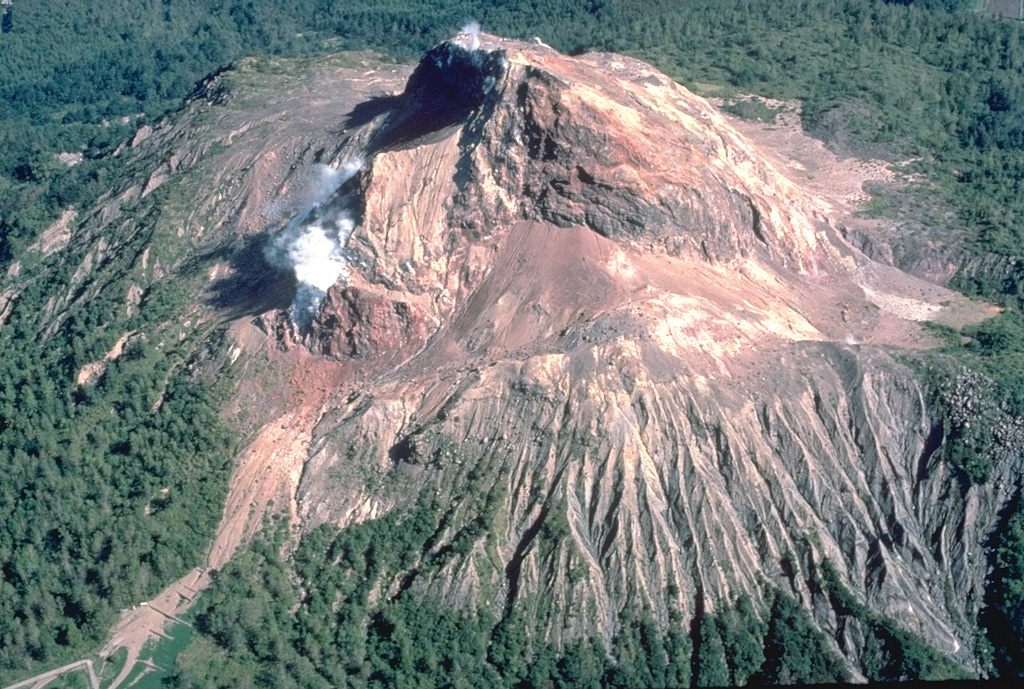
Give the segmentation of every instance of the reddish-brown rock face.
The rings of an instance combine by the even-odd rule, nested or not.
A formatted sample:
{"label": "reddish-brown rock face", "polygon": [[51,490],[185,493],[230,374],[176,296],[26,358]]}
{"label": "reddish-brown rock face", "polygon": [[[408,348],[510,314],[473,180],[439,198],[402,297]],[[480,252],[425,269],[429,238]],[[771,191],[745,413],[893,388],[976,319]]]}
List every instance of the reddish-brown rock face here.
{"label": "reddish-brown rock face", "polygon": [[[533,272],[533,285],[509,289],[534,291],[538,304],[506,297],[500,318],[526,326],[545,305],[542,295],[566,281],[616,285],[617,298],[604,306],[632,303],[637,314],[658,293],[688,294],[685,312],[701,311],[721,326],[722,314],[732,310],[745,335],[738,340],[778,342],[793,339],[871,339],[893,314],[870,314],[851,326],[823,301],[860,299],[855,273],[867,260],[840,237],[828,219],[828,206],[782,177],[707,103],[641,62],[603,53],[570,59],[543,46],[483,36],[473,52],[452,41],[436,47],[415,69],[402,95],[385,98],[350,134],[339,155],[364,159],[363,167],[334,203],[357,222],[344,250],[351,269],[339,282],[352,288],[325,299],[307,337],[309,348],[332,357],[358,359],[369,370],[378,359],[392,367],[414,355],[432,336],[458,320],[475,342],[493,330],[492,323],[467,321],[482,298],[478,288],[517,271]],[[583,262],[565,261],[550,285],[521,252],[523,237],[549,233],[522,227],[555,227],[601,247],[593,257],[617,267],[596,272],[580,242],[570,248]],[[603,301],[596,292],[593,302],[550,309],[545,331],[572,332],[568,318]],[[668,286],[682,270],[693,272],[689,287]],[[757,298],[742,306],[729,293]],[[645,299],[626,295],[638,289],[648,290]],[[821,292],[809,299],[808,280]],[[510,339],[524,344],[531,338],[522,333]],[[676,267],[656,256],[682,260]],[[906,327],[891,331],[903,338]]]}
{"label": "reddish-brown rock face", "polygon": [[382,364],[401,362],[416,352],[424,343],[431,332],[427,322],[417,308],[403,301],[397,301],[353,287],[336,286],[329,290],[313,323],[307,340],[312,350],[330,357],[372,361]]}
{"label": "reddish-brown rock face", "polygon": [[[824,207],[776,173],[702,100],[642,63],[610,54],[570,59],[542,46],[483,37],[478,51],[470,51],[453,42],[436,47],[414,72],[403,95],[387,99],[378,116],[352,132],[348,148],[366,160],[344,200],[358,221],[345,249],[352,269],[341,282],[358,289],[359,300],[335,294],[324,302],[308,337],[311,348],[330,356],[387,361],[392,365],[404,361],[469,303],[478,287],[499,269],[494,258],[511,242],[517,242],[515,226],[524,221],[570,230],[585,230],[614,243],[623,257],[665,254],[715,270],[772,274],[783,290],[796,279],[842,273],[856,266],[855,252],[840,239],[827,220]],[[558,277],[563,280],[590,279],[571,266]],[[355,302],[393,304],[363,313]],[[385,324],[394,323],[399,330],[385,333]],[[764,279],[754,278],[756,291],[764,287]]]}

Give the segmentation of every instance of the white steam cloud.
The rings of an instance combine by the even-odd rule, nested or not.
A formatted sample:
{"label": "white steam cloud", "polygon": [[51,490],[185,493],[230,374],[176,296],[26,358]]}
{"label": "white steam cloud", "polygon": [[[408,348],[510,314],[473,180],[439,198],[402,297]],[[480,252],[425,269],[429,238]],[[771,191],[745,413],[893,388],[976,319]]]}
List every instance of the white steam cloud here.
{"label": "white steam cloud", "polygon": [[292,322],[302,331],[307,331],[328,289],[347,272],[347,263],[344,253],[345,245],[355,225],[347,208],[332,206],[329,202],[339,188],[361,168],[363,163],[362,159],[354,159],[338,166],[321,166],[307,206],[270,239],[264,250],[265,257],[272,266],[293,272],[298,283],[295,299],[292,308]]}
{"label": "white steam cloud", "polygon": [[475,51],[479,49],[480,45],[480,35],[481,31],[479,23],[475,21],[468,21],[460,30],[459,34],[455,37],[454,41],[463,48],[470,51]]}

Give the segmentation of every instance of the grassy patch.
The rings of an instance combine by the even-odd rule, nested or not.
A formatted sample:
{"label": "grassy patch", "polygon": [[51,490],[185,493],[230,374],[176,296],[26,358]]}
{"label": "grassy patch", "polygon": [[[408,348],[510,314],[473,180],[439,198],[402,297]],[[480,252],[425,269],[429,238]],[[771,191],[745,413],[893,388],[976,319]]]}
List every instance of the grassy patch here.
{"label": "grassy patch", "polygon": [[[149,661],[162,669],[145,674],[135,685],[138,689],[161,689],[164,685],[164,679],[173,675],[178,654],[188,647],[192,640],[195,630],[187,624],[177,623],[164,632],[172,638],[168,639],[162,639],[153,646],[151,652],[148,656]],[[141,657],[147,657],[145,653]]]}
{"label": "grassy patch", "polygon": [[98,664],[96,669],[100,682],[101,687],[105,687],[117,677],[123,669],[128,657],[128,650],[125,648],[119,648],[107,659]]}
{"label": "grassy patch", "polygon": [[746,120],[768,123],[775,123],[779,114],[786,109],[782,106],[772,106],[757,96],[727,101],[720,107],[724,111]]}
{"label": "grassy patch", "polygon": [[88,674],[86,669],[82,668],[68,673],[58,678],[51,683],[47,685],[47,689],[91,689]]}

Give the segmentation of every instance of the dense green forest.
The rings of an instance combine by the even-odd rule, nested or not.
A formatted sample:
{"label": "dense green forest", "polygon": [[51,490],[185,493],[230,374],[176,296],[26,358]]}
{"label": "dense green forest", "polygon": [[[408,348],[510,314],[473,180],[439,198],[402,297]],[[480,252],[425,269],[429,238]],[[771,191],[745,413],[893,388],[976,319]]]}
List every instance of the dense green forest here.
{"label": "dense green forest", "polygon": [[[693,622],[674,613],[667,631],[660,628],[648,611],[623,610],[611,649],[598,638],[582,639],[562,649],[532,638],[517,609],[498,621],[490,612],[445,610],[406,587],[384,596],[381,587],[410,571],[425,579],[444,566],[451,551],[435,547],[444,527],[439,505],[423,499],[407,516],[390,515],[341,530],[325,525],[290,546],[284,526],[270,527],[240,556],[219,573],[213,587],[202,600],[194,618],[200,635],[180,656],[165,684],[177,687],[237,687],[248,680],[256,687],[387,687],[406,686],[599,688],[709,687],[772,684],[830,683],[849,681],[847,671],[801,605],[786,594],[766,588],[769,608],[759,613],[746,596]],[[821,584],[836,600],[841,614],[856,617],[868,632],[867,677],[874,681],[967,678],[963,670],[891,621],[873,615],[843,590],[834,571],[826,565]],[[283,550],[293,551],[287,563],[280,555]]]}
{"label": "dense green forest", "polygon": [[[113,622],[116,610],[149,599],[156,585],[183,574],[198,562],[220,515],[230,457],[230,437],[222,430],[209,394],[166,369],[166,359],[151,356],[141,344],[119,360],[83,400],[73,401],[56,391],[50,367],[59,367],[61,362],[35,359],[32,347],[22,344],[25,356],[7,356],[0,373],[5,383],[0,396],[0,450],[4,455],[0,502],[5,509],[0,528],[0,558],[4,578],[0,582],[0,666],[9,671],[62,661],[103,639]],[[151,387],[151,377],[169,379],[164,390]],[[162,397],[158,411],[150,411],[158,395]],[[36,387],[52,394],[39,397]]]}
{"label": "dense green forest", "polygon": [[[118,269],[99,297],[75,307],[54,333],[46,330],[44,305],[71,277],[28,247],[68,207],[85,208],[121,174],[110,154],[130,133],[178,108],[200,78],[247,54],[297,55],[370,48],[399,60],[410,60],[472,18],[490,32],[527,38],[536,35],[562,51],[611,50],[644,58],[697,91],[801,99],[806,128],[840,151],[911,161],[901,169],[924,177],[907,195],[879,196],[876,207],[892,215],[906,232],[940,240],[965,255],[1004,258],[995,272],[981,259],[953,278],[956,287],[1009,306],[1003,315],[956,338],[941,355],[985,376],[994,404],[1024,414],[1024,269],[1020,262],[1024,222],[1024,26],[971,13],[972,2],[840,0],[492,0],[294,0],[125,0],[36,3],[17,0],[3,20],[0,48],[0,276],[29,281],[0,334],[0,681],[95,651],[119,609],[143,599],[199,561],[219,516],[233,449],[232,435],[215,410],[227,380],[214,385],[188,373],[203,336],[166,346],[161,328],[195,293],[156,287],[133,316],[117,311],[114,295],[123,294],[129,270]],[[695,622],[680,619],[664,634],[640,610],[624,619],[612,649],[590,639],[562,651],[530,641],[520,620],[431,610],[409,593],[384,604],[369,604],[369,587],[421,558],[430,534],[425,504],[417,514],[391,517],[340,533],[324,529],[300,540],[290,561],[281,561],[282,528],[257,543],[221,573],[196,618],[201,633],[179,659],[177,686],[238,686],[244,677],[261,686],[391,685],[441,677],[468,677],[480,685],[645,686],[843,679],[843,673],[797,604],[778,592],[770,610],[754,611],[747,600]],[[991,632],[991,672],[1018,675],[1024,671],[1024,510],[1019,499],[1006,515],[1006,528],[992,545],[994,569],[990,615],[982,622]],[[872,679],[956,676],[956,671],[887,621],[868,617],[825,573],[822,585],[873,633]],[[955,446],[950,458],[971,481],[985,481],[988,440],[975,434]],[[75,378],[84,364],[99,360],[125,331],[138,334],[95,383],[80,386]],[[82,154],[77,165],[60,162],[59,153]],[[208,675],[211,657],[224,665],[215,678]]]}
{"label": "dense green forest", "polygon": [[[113,624],[117,610],[148,599],[160,587],[197,565],[221,514],[235,441],[218,414],[218,398],[230,380],[211,385],[188,374],[193,338],[170,340],[156,323],[167,316],[166,305],[181,297],[171,287],[151,289],[137,314],[126,316],[120,290],[107,289],[73,309],[55,334],[41,333],[39,315],[50,294],[66,289],[70,269],[49,271],[22,291],[0,336],[0,503],[0,678],[6,679],[33,668],[55,665],[95,649]],[[90,362],[102,361],[121,333],[138,333],[94,381],[79,384],[78,374]]]}
{"label": "dense green forest", "polygon": [[777,591],[766,622],[761,621],[746,597],[717,615],[705,615],[692,636],[689,621],[676,617],[665,633],[645,611],[623,611],[611,650],[598,638],[580,640],[563,649],[535,640],[515,612],[498,621],[487,611],[447,611],[405,589],[385,600],[373,594],[402,570],[415,565],[417,576],[428,577],[445,559],[427,554],[439,535],[438,505],[423,501],[407,516],[390,515],[340,531],[325,525],[301,540],[288,563],[281,560],[284,530],[271,528],[218,575],[216,583],[200,604],[195,623],[202,636],[178,657],[177,668],[166,684],[177,687],[235,687],[247,682],[256,687],[397,687],[407,686],[599,688],[707,687],[752,683],[780,684],[845,681],[850,677],[800,604]]}

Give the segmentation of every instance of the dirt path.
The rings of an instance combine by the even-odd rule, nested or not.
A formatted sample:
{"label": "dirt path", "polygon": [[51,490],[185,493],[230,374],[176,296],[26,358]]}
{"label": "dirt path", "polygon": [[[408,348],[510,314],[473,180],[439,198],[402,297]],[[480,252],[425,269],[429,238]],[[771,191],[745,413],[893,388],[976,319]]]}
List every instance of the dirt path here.
{"label": "dirt path", "polygon": [[[295,494],[306,457],[312,431],[319,419],[324,394],[308,395],[298,408],[277,418],[264,426],[240,456],[239,463],[232,477],[222,518],[204,565],[192,570],[148,601],[143,602],[124,612],[113,630],[111,639],[99,652],[99,657],[109,657],[121,647],[127,650],[127,659],[119,675],[108,685],[108,689],[122,687],[139,662],[146,662],[139,657],[148,641],[168,637],[164,629],[175,622],[184,622],[181,618],[193,604],[199,594],[211,584],[211,571],[222,569],[239,548],[259,530],[264,516],[286,505],[291,518],[296,516]],[[100,683],[94,671],[92,659],[75,662],[19,682],[5,689],[40,689],[65,674],[86,669],[93,689],[99,689]],[[312,388],[323,393],[330,387],[322,384]]]}
{"label": "dirt path", "polygon": [[190,608],[198,594],[211,584],[210,572],[224,568],[239,547],[259,529],[264,515],[281,505],[288,505],[290,516],[295,517],[294,498],[313,428],[320,417],[320,405],[307,403],[295,411],[286,414],[263,427],[254,440],[241,455],[240,463],[233,475],[223,515],[204,567],[194,569],[152,599],[124,613],[114,629],[112,639],[99,653],[106,658],[120,648],[128,649],[128,658],[119,676],[109,685],[109,689],[116,689],[125,681],[136,664],[145,645],[152,638],[166,637],[165,628],[170,623],[183,621],[179,618]]}
{"label": "dirt path", "polygon": [[100,652],[101,657],[108,657],[120,648],[125,648],[129,654],[120,673],[109,686],[112,689],[121,685],[127,678],[139,660],[139,656],[146,642],[152,638],[168,638],[163,628],[170,622],[182,622],[178,616],[184,613],[191,605],[198,593],[211,583],[206,569],[196,568],[168,587],[150,601],[144,602],[123,614],[114,630],[112,639]]}
{"label": "dirt path", "polygon": [[51,682],[71,672],[76,672],[84,669],[88,675],[90,686],[94,689],[99,689],[100,685],[91,659],[77,661],[8,686],[6,689],[41,689]]}

